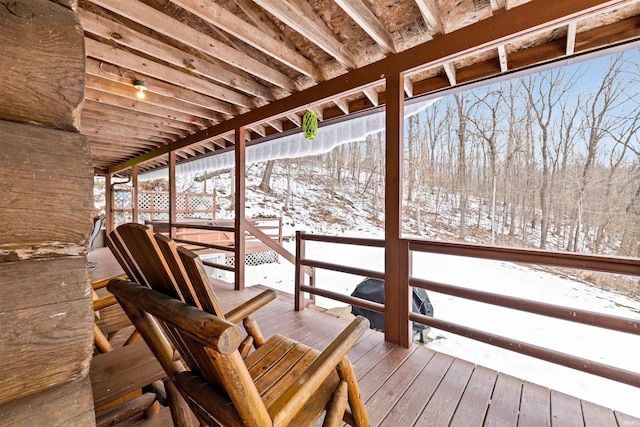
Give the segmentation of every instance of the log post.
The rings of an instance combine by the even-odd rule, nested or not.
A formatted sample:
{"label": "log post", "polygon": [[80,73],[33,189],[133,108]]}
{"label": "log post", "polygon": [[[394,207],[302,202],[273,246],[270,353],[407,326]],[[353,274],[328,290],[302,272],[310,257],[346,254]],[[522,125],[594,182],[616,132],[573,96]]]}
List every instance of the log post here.
{"label": "log post", "polygon": [[17,0],[0,4],[0,55],[2,59],[0,93],[0,222],[0,345],[3,361],[0,365],[0,423],[4,425],[94,425],[93,401],[88,375],[93,343],[93,316],[91,290],[86,257],[92,225],[92,198],[93,176],[89,147],[85,137],[79,134],[80,106],[84,96],[85,62],[83,31],[75,12],[76,0]]}
{"label": "log post", "polygon": [[403,151],[404,133],[403,126],[404,94],[403,90],[404,78],[403,73],[387,76],[386,81],[386,155],[385,200],[385,317],[384,325],[385,331],[385,340],[392,342],[407,348],[411,345],[409,325],[409,312],[410,308],[408,259],[401,249],[402,223]]}

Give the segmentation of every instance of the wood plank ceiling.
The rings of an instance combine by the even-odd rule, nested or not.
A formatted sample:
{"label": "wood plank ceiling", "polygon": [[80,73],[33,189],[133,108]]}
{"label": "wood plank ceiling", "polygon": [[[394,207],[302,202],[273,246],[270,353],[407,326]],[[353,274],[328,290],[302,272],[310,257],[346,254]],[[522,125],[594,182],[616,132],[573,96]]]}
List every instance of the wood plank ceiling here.
{"label": "wood plank ceiling", "polygon": [[[517,7],[528,0],[78,0],[78,11],[85,33],[87,62],[85,100],[81,115],[82,132],[89,138],[95,170],[104,172],[126,161],[252,110],[346,73]],[[406,77],[404,86],[406,97],[413,97],[552,60],[635,39],[640,36],[640,5],[638,1],[603,2],[613,6],[555,28],[511,40],[494,48],[476,51]],[[321,104],[306,106],[324,120],[375,107],[384,102],[384,85]],[[251,140],[300,126],[304,110],[252,126],[246,134]],[[178,161],[233,146],[232,133],[190,145],[177,151]],[[141,171],[167,164],[166,155],[141,164]],[[136,98],[135,80],[143,80],[147,87],[144,99]]]}

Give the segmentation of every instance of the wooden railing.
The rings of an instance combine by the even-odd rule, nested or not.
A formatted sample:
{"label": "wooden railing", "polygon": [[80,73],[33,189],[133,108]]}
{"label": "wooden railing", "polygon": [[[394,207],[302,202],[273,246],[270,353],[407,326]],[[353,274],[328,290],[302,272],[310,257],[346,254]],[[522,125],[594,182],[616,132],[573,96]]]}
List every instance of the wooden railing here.
{"label": "wooden railing", "polygon": [[[413,252],[424,252],[561,267],[585,269],[640,277],[640,262],[636,259],[506,248],[411,239],[401,239],[402,254],[409,259]],[[640,335],[640,321],[563,306],[549,304],[477,290],[411,277],[410,271],[405,288],[408,293],[411,286],[470,300],[607,329]],[[619,368],[472,328],[452,322],[407,311],[405,319],[520,353],[623,383],[640,387],[640,373]],[[303,310],[304,292],[314,295],[318,295],[381,313],[385,312],[385,305],[316,287],[315,283],[305,284],[304,266],[319,268],[362,276],[384,279],[384,273],[376,271],[306,259],[305,241],[314,241],[384,248],[384,240],[344,238],[313,235],[297,232],[297,254],[295,288],[295,310]]]}
{"label": "wooden railing", "polygon": [[[160,221],[164,218],[168,218],[169,212],[168,191],[138,190],[138,205],[137,212],[138,218],[132,219],[135,221]],[[216,193],[198,193],[180,192],[175,195],[184,206],[184,208],[175,210],[177,215],[188,218],[202,216],[215,218],[217,207],[217,198]],[[115,220],[116,214],[133,214],[131,192],[131,188],[123,188],[116,191],[123,191],[128,194],[126,202],[117,202],[115,199],[116,190],[112,192],[112,204],[113,208],[111,213],[114,217],[114,223],[119,222]],[[208,199],[212,206],[204,209],[191,208],[189,203],[193,199]],[[148,198],[148,201],[141,201]]]}
{"label": "wooden railing", "polygon": [[[189,246],[193,251],[204,252],[214,252],[233,253],[237,256],[237,245],[235,245],[235,231],[233,219],[191,219],[169,224],[169,221],[147,221],[146,224],[153,226],[156,231],[165,234],[169,234],[170,228],[174,228],[174,240],[178,243]],[[248,253],[269,249],[274,250],[290,262],[295,263],[295,257],[282,246],[283,237],[282,230],[282,217],[273,218],[246,218],[246,228],[249,234],[244,237],[249,245]],[[230,266],[203,260],[204,265],[236,273],[236,266]],[[308,268],[306,272],[313,277],[313,272]]]}

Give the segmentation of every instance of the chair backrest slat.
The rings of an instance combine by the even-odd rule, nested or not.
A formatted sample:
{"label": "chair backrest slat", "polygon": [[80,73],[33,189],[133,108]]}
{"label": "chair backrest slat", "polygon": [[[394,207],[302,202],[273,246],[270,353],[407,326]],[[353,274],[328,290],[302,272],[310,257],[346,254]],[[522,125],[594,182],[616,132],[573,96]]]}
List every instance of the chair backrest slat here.
{"label": "chair backrest slat", "polygon": [[149,227],[139,224],[129,223],[120,226],[114,232],[121,240],[147,281],[147,285],[156,290],[164,294],[178,299],[184,301],[183,295],[174,277],[157,244],[152,231]]}
{"label": "chair backrest slat", "polygon": [[180,259],[186,271],[198,299],[201,303],[204,310],[221,318],[224,319],[224,313],[219,304],[216,296],[213,290],[201,260],[195,253],[187,249],[181,247],[177,249]]}
{"label": "chair backrest slat", "polygon": [[183,302],[203,310],[203,306],[197,297],[187,273],[179,258],[175,241],[165,236],[156,233],[154,237],[157,244],[168,266],[171,271],[176,282],[182,293],[184,300]]}

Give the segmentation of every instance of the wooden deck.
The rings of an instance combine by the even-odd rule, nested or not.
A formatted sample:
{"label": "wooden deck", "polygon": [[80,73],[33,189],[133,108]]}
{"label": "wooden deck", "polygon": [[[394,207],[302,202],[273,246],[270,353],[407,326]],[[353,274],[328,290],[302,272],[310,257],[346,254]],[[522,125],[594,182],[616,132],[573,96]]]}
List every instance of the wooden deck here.
{"label": "wooden deck", "polygon": [[[398,427],[411,426],[580,426],[617,427],[640,425],[640,419],[480,366],[418,345],[406,349],[384,342],[382,333],[369,329],[348,355],[356,368],[356,375],[373,425]],[[345,321],[315,309],[308,309],[301,312],[294,312],[292,295],[279,293],[277,300],[257,312],[257,319],[266,337],[279,332],[319,349],[324,349],[346,325]],[[215,288],[224,309],[231,308],[255,295],[265,288],[255,286],[239,292],[229,288]],[[147,420],[131,419],[118,425],[147,427],[172,425],[169,410],[163,410],[158,416]],[[96,279],[114,267],[108,254],[99,249],[92,254],[93,259],[100,259],[100,266],[92,275]]]}

